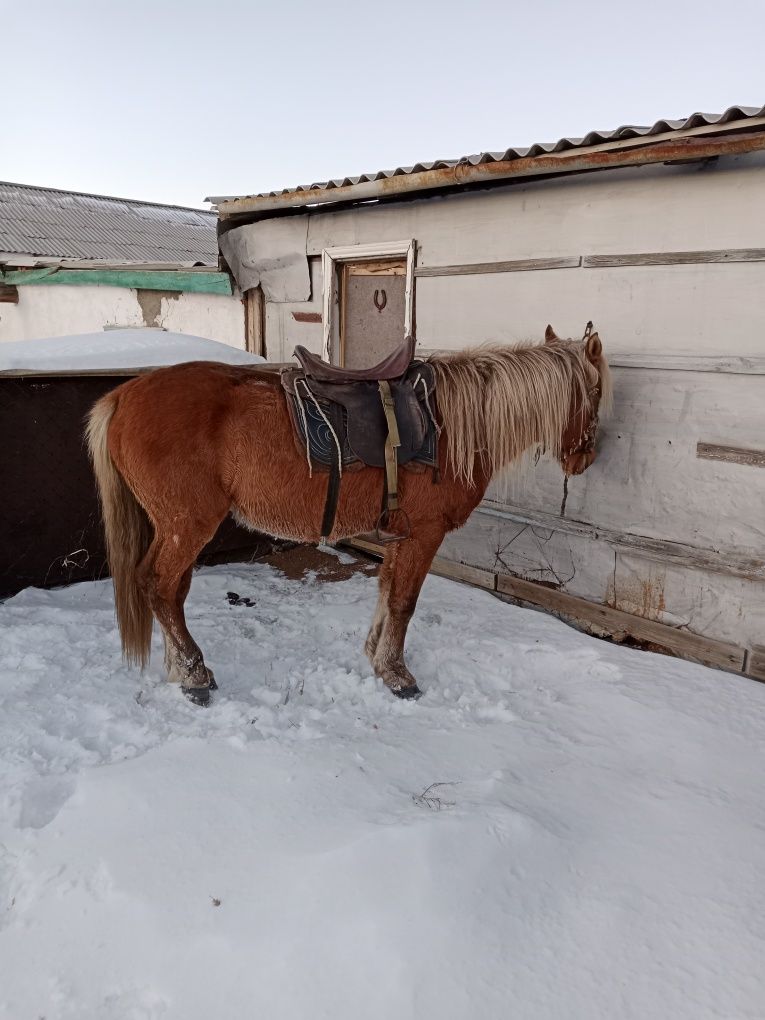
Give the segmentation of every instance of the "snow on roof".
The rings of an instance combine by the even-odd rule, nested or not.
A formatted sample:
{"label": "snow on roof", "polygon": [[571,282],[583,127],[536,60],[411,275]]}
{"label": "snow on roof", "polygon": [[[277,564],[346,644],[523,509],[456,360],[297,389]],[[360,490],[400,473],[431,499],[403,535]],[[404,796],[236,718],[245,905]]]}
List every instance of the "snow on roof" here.
{"label": "snow on roof", "polygon": [[126,328],[87,334],[0,343],[0,373],[20,374],[24,372],[80,371],[84,372],[149,368],[200,360],[213,361],[239,365],[263,363],[262,357],[217,341],[195,336],[155,329],[134,329]]}

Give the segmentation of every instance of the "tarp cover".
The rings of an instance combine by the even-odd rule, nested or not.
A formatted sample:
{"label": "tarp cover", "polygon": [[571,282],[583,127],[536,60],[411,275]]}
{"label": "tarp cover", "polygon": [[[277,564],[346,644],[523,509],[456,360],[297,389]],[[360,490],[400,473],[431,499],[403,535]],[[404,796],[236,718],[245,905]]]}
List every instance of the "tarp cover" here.
{"label": "tarp cover", "polygon": [[133,329],[128,328],[94,333],[51,338],[0,343],[0,373],[8,373],[66,371],[103,371],[147,368],[200,360],[214,361],[232,364],[252,364],[265,361],[262,357],[224,343],[195,336],[155,329]]}
{"label": "tarp cover", "polygon": [[266,301],[279,303],[308,301],[311,296],[310,274],[306,251],[307,217],[287,217],[263,221],[233,229],[219,238],[220,249],[242,292],[261,285]]}

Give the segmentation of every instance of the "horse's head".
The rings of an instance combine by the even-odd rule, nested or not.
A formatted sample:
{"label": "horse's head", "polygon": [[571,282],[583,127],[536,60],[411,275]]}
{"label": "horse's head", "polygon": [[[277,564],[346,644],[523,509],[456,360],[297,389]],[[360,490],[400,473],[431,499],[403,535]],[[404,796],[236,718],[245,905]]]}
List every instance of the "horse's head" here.
{"label": "horse's head", "polygon": [[586,393],[583,400],[581,395],[576,395],[572,400],[569,419],[560,441],[560,463],[566,475],[580,475],[593,463],[596,456],[595,444],[602,401],[610,399],[610,379],[607,362],[602,352],[602,344],[597,332],[592,332],[592,324],[588,323],[583,341],[562,341],[555,333],[552,326],[548,325],[545,334],[545,344],[571,343],[581,347],[583,362],[586,374]]}

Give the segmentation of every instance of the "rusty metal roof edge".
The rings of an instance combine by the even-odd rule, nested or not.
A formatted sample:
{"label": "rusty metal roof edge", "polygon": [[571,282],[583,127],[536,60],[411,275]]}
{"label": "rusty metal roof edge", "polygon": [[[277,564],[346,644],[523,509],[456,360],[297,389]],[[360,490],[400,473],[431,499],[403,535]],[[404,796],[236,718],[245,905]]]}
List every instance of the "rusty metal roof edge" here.
{"label": "rusty metal roof edge", "polygon": [[[402,167],[254,195],[209,197],[205,199],[216,207],[221,218],[240,214],[328,204],[340,201],[378,197],[382,194],[441,188],[477,179],[471,171],[486,169],[487,176],[496,179],[514,177],[513,163],[539,161],[541,173],[549,170],[549,160],[593,153],[607,153],[629,147],[647,146],[664,140],[678,140],[716,132],[725,127],[733,131],[765,125],[765,107],[739,106],[730,107],[721,114],[695,113],[683,120],[662,119],[649,126],[624,125],[611,132],[591,131],[581,138],[563,138],[554,143],[535,143],[528,147],[481,153],[456,159],[420,162],[408,167]],[[443,181],[435,180],[445,171],[450,171]],[[394,180],[401,177],[411,178],[405,183]],[[506,169],[500,174],[500,167],[494,164],[502,164]]]}

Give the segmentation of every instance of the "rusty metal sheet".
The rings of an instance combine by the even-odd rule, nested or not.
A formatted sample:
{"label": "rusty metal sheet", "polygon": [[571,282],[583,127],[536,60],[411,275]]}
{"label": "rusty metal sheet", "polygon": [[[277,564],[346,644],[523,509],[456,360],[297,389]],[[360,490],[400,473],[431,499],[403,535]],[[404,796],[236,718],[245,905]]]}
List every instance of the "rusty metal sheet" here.
{"label": "rusty metal sheet", "polygon": [[[455,159],[422,162],[409,166],[248,196],[211,198],[222,220],[249,213],[393,196],[410,192],[457,186],[486,180],[586,170],[648,162],[703,158],[702,152],[717,155],[765,148],[765,108],[733,106],[720,115],[696,113],[683,120],[660,120],[649,127],[625,125],[611,132],[592,131],[581,138],[564,138],[554,143],[537,143],[527,148],[510,148],[501,152],[487,152]],[[759,142],[747,148],[742,135],[732,134],[734,130],[758,131]],[[727,129],[729,133],[722,138],[718,136]]]}

